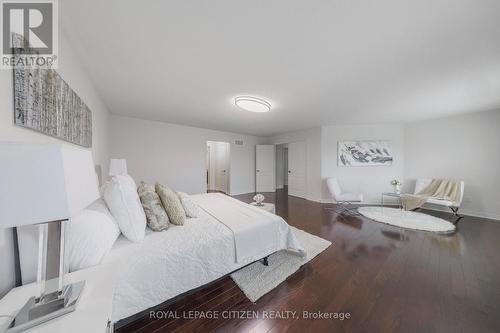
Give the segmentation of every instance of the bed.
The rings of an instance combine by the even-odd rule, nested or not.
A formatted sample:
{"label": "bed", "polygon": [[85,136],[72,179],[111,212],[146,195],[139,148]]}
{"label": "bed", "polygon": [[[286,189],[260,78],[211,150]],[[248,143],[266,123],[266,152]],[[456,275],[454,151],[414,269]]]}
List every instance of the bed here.
{"label": "bed", "polygon": [[114,322],[128,322],[131,316],[155,306],[184,293],[213,281],[255,261],[265,258],[276,251],[285,250],[293,251],[300,255],[304,255],[304,251],[287,223],[280,217],[222,194],[195,194],[191,197],[200,208],[199,218],[188,219],[184,226],[171,226],[166,232],[154,232],[148,229],[144,240],[139,243],[132,243],[121,235],[102,264],[116,265],[118,274],[115,286],[112,317]]}

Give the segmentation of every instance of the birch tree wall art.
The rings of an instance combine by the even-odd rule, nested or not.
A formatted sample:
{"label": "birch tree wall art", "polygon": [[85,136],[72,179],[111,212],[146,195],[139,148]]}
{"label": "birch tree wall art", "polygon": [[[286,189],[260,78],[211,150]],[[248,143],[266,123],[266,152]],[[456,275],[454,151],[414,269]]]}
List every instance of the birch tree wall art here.
{"label": "birch tree wall art", "polygon": [[19,67],[14,69],[14,123],[18,125],[86,147],[92,147],[92,113],[88,107],[54,69],[27,69]]}

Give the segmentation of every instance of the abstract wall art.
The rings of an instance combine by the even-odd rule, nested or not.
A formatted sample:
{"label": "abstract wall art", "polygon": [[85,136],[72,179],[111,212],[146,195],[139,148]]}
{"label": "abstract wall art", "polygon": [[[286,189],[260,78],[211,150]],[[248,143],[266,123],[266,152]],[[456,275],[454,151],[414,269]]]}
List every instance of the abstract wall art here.
{"label": "abstract wall art", "polygon": [[338,166],[385,166],[392,165],[393,157],[389,141],[377,140],[370,141],[338,141]]}

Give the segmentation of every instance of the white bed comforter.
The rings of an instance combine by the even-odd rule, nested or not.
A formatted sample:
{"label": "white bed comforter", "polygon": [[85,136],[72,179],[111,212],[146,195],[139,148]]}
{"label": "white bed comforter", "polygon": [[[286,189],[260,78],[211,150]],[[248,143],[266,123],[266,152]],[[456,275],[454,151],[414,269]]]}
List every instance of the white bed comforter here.
{"label": "white bed comforter", "polygon": [[207,213],[230,229],[233,234],[235,246],[235,261],[239,263],[244,262],[249,259],[264,255],[268,252],[276,249],[275,240],[285,237],[284,241],[288,250],[293,250],[300,252],[302,249],[295,236],[289,228],[288,224],[279,216],[262,210],[256,207],[222,194],[214,193],[206,195],[199,195],[193,198],[194,202]]}
{"label": "white bed comforter", "polygon": [[[172,226],[164,232],[154,232],[147,229],[145,239],[139,243],[132,243],[122,236],[118,240],[103,264],[116,265],[117,276],[113,304],[113,318],[115,322],[159,304],[178,295],[208,283],[278,250],[289,249],[303,254],[304,252],[287,223],[279,217],[254,207],[249,212],[244,205],[239,213],[232,198],[218,194],[199,194],[191,197],[202,206],[199,218],[188,219],[184,226]],[[261,235],[263,225],[270,228],[272,237],[265,235],[253,242],[251,228],[242,228],[244,232],[241,236],[241,258],[236,262],[237,249],[233,232],[225,223],[234,225],[230,220],[230,214],[223,213],[224,216],[214,217],[221,214],[219,208],[210,209],[210,202],[214,201],[214,207],[218,207],[225,201],[237,220],[244,214],[248,223],[252,219],[266,222],[254,222],[257,230],[253,235]]]}

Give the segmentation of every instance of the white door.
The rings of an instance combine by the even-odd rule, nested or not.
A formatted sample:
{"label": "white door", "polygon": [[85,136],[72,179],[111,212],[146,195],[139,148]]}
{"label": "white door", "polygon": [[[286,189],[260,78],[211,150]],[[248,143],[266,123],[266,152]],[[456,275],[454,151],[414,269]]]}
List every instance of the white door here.
{"label": "white door", "polygon": [[276,177],[275,162],[276,154],[274,145],[256,145],[256,192],[275,192],[276,186],[275,175]]}
{"label": "white door", "polygon": [[305,142],[295,142],[288,145],[288,194],[294,196],[305,198],[306,196],[306,147]]}
{"label": "white door", "polygon": [[221,159],[222,163],[221,168],[221,182],[220,191],[225,192],[223,193],[229,194],[229,174],[230,148],[230,144],[225,142],[221,148]]}
{"label": "white door", "polygon": [[207,147],[208,153],[207,162],[208,168],[207,172],[208,180],[208,189],[219,191],[229,194],[230,190],[230,144],[225,142],[219,142],[207,141]]}
{"label": "white door", "polygon": [[216,165],[215,169],[216,175],[216,184],[217,190],[223,192],[227,194],[229,191],[228,185],[229,165],[229,143],[221,142],[216,142]]}
{"label": "white door", "polygon": [[283,146],[277,144],[276,149],[276,189],[282,189],[284,185],[284,173],[285,175],[284,163]]}
{"label": "white door", "polygon": [[283,150],[284,168],[284,177],[283,184],[287,186],[288,186],[288,148],[284,148]]}

